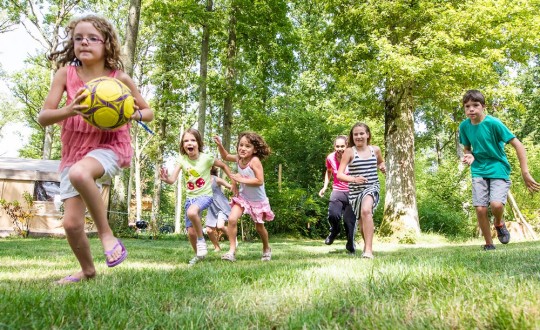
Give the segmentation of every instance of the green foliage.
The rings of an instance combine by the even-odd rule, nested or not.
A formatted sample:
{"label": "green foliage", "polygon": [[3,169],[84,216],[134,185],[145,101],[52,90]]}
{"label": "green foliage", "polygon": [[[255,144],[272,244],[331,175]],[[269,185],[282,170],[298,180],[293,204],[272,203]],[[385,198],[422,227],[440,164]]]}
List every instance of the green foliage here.
{"label": "green foliage", "polygon": [[522,88],[522,93],[519,98],[525,110],[518,118],[517,122],[518,124],[517,130],[518,136],[521,139],[528,136],[531,136],[536,144],[540,144],[540,116],[538,116],[538,110],[540,107],[540,74],[539,57],[536,55],[528,68],[524,68],[523,72],[519,75],[517,83]]}
{"label": "green foliage", "polygon": [[30,223],[35,214],[35,210],[33,208],[33,197],[29,192],[24,192],[22,196],[27,207],[23,207],[20,202],[16,200],[9,202],[3,199],[0,199],[0,205],[11,219],[13,226],[16,235],[20,236],[24,238],[28,237],[30,230],[29,232]]}
{"label": "green foliage", "polygon": [[[289,217],[300,235],[316,235],[325,231],[326,202],[314,197],[323,182],[324,158],[330,152],[333,138],[339,134],[346,134],[353,123],[359,121],[370,122],[374,137],[373,143],[384,149],[385,139],[384,115],[387,90],[410,86],[416,122],[423,130],[416,133],[416,154],[433,150],[432,165],[421,160],[417,175],[418,203],[422,228],[429,231],[454,232],[468,217],[461,204],[470,200],[469,190],[462,196],[455,195],[450,184],[431,181],[430,176],[443,179],[440,168],[455,172],[451,165],[444,165],[455,156],[455,129],[464,116],[459,101],[464,89],[481,88],[490,100],[491,109],[503,118],[520,139],[533,138],[528,145],[531,172],[539,179],[537,151],[531,144],[538,141],[538,68],[537,49],[539,42],[536,12],[540,11],[538,1],[424,1],[390,0],[373,1],[331,0],[300,1],[264,0],[259,1],[233,0],[215,2],[212,12],[206,10],[204,1],[151,1],[143,3],[135,72],[134,76],[144,95],[149,95],[156,119],[150,125],[157,135],[148,143],[144,131],[135,135],[134,140],[144,147],[140,163],[143,194],[150,195],[157,191],[152,177],[164,158],[177,154],[180,129],[194,126],[198,99],[200,48],[203,25],[209,26],[210,52],[208,62],[208,105],[205,140],[209,151],[216,154],[210,137],[223,134],[223,101],[226,94],[228,24],[232,14],[236,15],[237,56],[232,64],[236,75],[233,88],[234,120],[232,124],[233,140],[240,131],[253,130],[263,135],[274,152],[264,163],[266,180],[273,207],[284,217]],[[55,27],[76,14],[89,9],[111,19],[122,37],[125,27],[127,3],[119,1],[60,2],[56,1],[20,2],[0,1],[3,17],[16,23],[25,18],[35,18],[49,37],[55,36]],[[27,62],[27,68],[14,76],[9,87],[26,112],[20,117],[13,106],[3,106],[0,123],[21,118],[34,130],[30,141],[21,151],[21,156],[40,159],[43,146],[43,129],[34,122],[49,87],[49,65],[40,54]],[[529,196],[522,186],[516,161],[511,158],[516,199],[529,219],[538,223],[538,200]],[[174,214],[174,194],[171,187],[165,187],[160,214]],[[55,125],[52,159],[60,158],[59,127]],[[320,216],[314,227],[311,213],[292,207],[302,204]],[[282,192],[277,193],[278,167],[282,165]],[[380,224],[384,206],[382,202],[375,214],[375,225]],[[269,223],[269,230],[289,230]],[[63,5],[74,9],[65,13]],[[28,10],[34,4],[37,12]],[[305,229],[311,223],[311,233]]]}
{"label": "green foliage", "polygon": [[[41,158],[43,154],[43,148],[45,136],[45,128],[40,125],[37,121],[37,117],[43,106],[44,102],[49,90],[51,73],[43,59],[39,58],[32,58],[27,61],[34,64],[14,74],[10,78],[10,85],[12,94],[22,106],[20,110],[3,108],[3,111],[15,111],[18,115],[18,120],[23,122],[32,129],[29,143],[22,147],[19,152],[21,157],[37,159]],[[61,148],[60,143],[60,125],[52,125],[53,145],[51,155],[51,159],[60,159]],[[63,106],[64,99],[59,106]]]}
{"label": "green foliage", "polygon": [[[511,190],[522,213],[530,224],[536,227],[537,230],[540,229],[540,194],[537,193],[533,195],[527,190],[522,177],[518,159],[517,158],[514,148],[508,145],[507,145],[505,149],[512,168],[511,177],[512,185]],[[531,139],[524,139],[522,142],[527,150],[527,154],[529,171],[533,177],[537,182],[540,181],[540,145],[536,144],[535,145]],[[508,218],[514,218],[508,206],[506,209]]]}
{"label": "green foliage", "polygon": [[425,159],[420,158],[417,162],[417,195],[418,211],[421,230],[425,232],[431,232],[440,234],[452,239],[458,239],[465,240],[473,236],[476,221],[475,214],[470,202],[471,197],[470,178],[469,168],[465,167],[460,170],[457,159],[454,161],[445,161],[441,164],[437,166],[435,163],[431,163]]}
{"label": "green foliage", "polygon": [[298,235],[316,237],[320,237],[327,234],[327,228],[319,232],[316,225],[323,219],[325,219],[327,212],[327,205],[314,193],[308,194],[305,189],[295,188],[291,188],[284,186],[280,191],[275,183],[266,185],[267,194],[269,198],[273,212],[275,213],[275,220],[268,224],[267,229],[272,233],[281,233],[295,236]]}
{"label": "green foliage", "polygon": [[453,209],[444,204],[442,200],[435,198],[432,201],[431,199],[419,201],[418,206],[418,210],[421,230],[424,232],[441,234],[450,239],[465,240],[469,239],[474,236],[475,223],[461,210]]}

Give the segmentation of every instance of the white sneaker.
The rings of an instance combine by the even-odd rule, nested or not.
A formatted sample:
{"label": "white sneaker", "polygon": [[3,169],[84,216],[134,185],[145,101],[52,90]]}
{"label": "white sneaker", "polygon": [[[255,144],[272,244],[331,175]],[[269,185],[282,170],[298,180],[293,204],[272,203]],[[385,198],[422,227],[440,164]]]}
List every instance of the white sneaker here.
{"label": "white sneaker", "polygon": [[192,266],[194,265],[201,260],[203,259],[196,256],[194,257],[190,260],[188,264],[190,265],[188,266]]}
{"label": "white sneaker", "polygon": [[261,259],[263,261],[270,261],[271,259],[272,254],[272,250],[270,248],[268,252],[264,252]]}
{"label": "white sneaker", "polygon": [[197,240],[196,247],[197,251],[196,253],[197,257],[202,258],[206,256],[208,252],[207,249],[206,241],[204,240]]}

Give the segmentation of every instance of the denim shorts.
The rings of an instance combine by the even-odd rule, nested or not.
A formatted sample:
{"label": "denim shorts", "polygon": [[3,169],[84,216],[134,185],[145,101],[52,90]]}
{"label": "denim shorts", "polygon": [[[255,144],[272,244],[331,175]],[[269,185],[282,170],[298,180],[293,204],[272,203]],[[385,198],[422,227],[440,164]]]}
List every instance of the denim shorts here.
{"label": "denim shorts", "polygon": [[[118,158],[112,150],[106,149],[97,149],[89,152],[85,157],[91,157],[97,160],[104,168],[104,174],[95,181],[97,187],[101,190],[104,183],[108,183],[117,175],[121,172],[121,168],[118,165]],[[79,195],[79,192],[73,187],[69,178],[69,173],[70,167],[66,167],[60,174],[60,197],[62,201]]]}
{"label": "denim shorts", "polygon": [[204,195],[205,196],[200,196],[192,198],[187,198],[185,204],[185,223],[186,223],[185,227],[187,228],[192,227],[192,223],[188,217],[188,210],[191,205],[197,205],[199,208],[199,216],[201,216],[202,211],[207,208],[212,204],[213,200],[212,196],[208,196]]}
{"label": "denim shorts", "polygon": [[508,192],[510,188],[511,181],[506,179],[489,179],[477,177],[472,177],[472,190],[473,206],[489,206],[491,202],[501,202],[502,204],[506,204]]}

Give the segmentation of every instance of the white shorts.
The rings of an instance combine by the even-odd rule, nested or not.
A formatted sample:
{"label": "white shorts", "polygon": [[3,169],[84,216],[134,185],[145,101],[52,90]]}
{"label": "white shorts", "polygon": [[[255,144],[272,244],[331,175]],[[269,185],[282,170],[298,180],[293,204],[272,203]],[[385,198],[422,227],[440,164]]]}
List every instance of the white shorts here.
{"label": "white shorts", "polygon": [[[85,157],[91,157],[97,160],[104,167],[104,173],[102,177],[98,178],[95,182],[97,187],[101,190],[104,183],[110,183],[113,177],[117,175],[121,172],[121,168],[118,165],[118,158],[112,150],[106,149],[97,149],[89,152]],[[70,167],[66,167],[60,174],[60,197],[62,201],[72,197],[78,196],[79,192],[74,188],[69,179],[69,173]]]}

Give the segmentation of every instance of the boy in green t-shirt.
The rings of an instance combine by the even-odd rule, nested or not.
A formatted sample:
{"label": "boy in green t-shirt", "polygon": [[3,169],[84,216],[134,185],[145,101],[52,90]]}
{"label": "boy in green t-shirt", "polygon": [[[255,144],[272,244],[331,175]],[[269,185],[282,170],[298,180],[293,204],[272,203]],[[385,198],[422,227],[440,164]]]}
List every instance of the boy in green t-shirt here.
{"label": "boy in green t-shirt", "polygon": [[540,190],[540,184],[536,182],[529,172],[525,148],[521,143],[500,120],[484,113],[485,105],[485,99],[482,93],[476,90],[470,90],[465,93],[462,100],[467,118],[459,126],[460,141],[464,148],[463,163],[471,166],[473,205],[475,206],[478,222],[486,243],[483,247],[484,250],[495,250],[491,237],[490,225],[488,217],[488,207],[490,207],[494,218],[494,224],[500,243],[507,244],[510,240],[510,235],[502,218],[507,197],[510,186],[510,166],[503,147],[508,143],[514,147],[520,164],[523,179],[529,191],[534,192]]}

